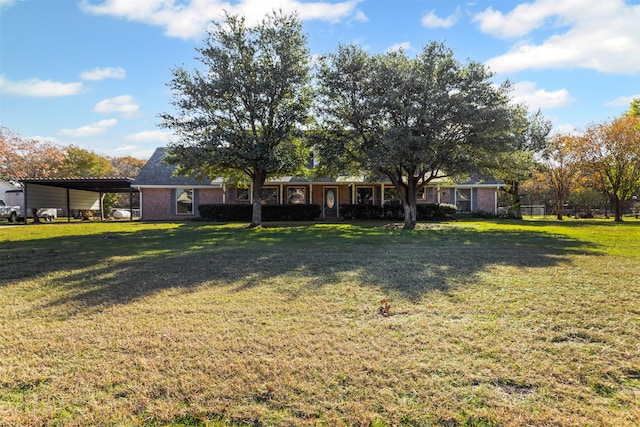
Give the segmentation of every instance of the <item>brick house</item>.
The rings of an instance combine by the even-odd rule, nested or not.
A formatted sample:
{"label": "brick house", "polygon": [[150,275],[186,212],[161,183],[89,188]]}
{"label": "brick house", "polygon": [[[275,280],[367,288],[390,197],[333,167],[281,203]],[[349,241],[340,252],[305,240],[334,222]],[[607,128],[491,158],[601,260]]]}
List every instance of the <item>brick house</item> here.
{"label": "brick house", "polygon": [[[250,189],[232,186],[219,179],[200,181],[190,177],[174,176],[175,166],[164,164],[165,148],[157,148],[131,186],[140,191],[140,217],[144,220],[176,220],[198,218],[198,205],[207,204],[218,204],[251,203],[252,193]],[[340,206],[348,204],[368,204],[381,205],[398,200],[395,188],[390,182],[377,181],[369,182],[361,177],[342,176],[335,179],[325,178],[305,179],[290,177],[285,177],[269,180],[264,186],[262,199],[265,204],[309,203],[322,206],[322,219],[340,219]],[[497,213],[498,189],[504,185],[497,182],[475,181],[464,183],[453,183],[442,180],[433,180],[418,192],[418,203],[446,203],[455,204],[461,213],[482,211]]]}

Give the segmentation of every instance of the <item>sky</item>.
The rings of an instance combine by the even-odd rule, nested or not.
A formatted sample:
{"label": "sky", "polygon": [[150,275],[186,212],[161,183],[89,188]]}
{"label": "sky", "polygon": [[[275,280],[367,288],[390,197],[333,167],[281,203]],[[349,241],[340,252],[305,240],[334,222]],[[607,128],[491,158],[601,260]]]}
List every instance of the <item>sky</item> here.
{"label": "sky", "polygon": [[335,52],[340,44],[357,44],[372,55],[402,48],[408,57],[416,56],[431,40],[444,43],[461,63],[481,62],[494,72],[496,84],[508,80],[513,84],[512,99],[544,115],[553,125],[553,132],[579,132],[591,124],[612,120],[627,111],[633,98],[640,97],[640,0],[484,0],[468,1],[446,0],[12,0],[0,0],[0,125],[27,138],[35,138],[64,146],[75,145],[104,156],[148,159],[156,147],[168,145],[173,135],[159,127],[159,113],[174,113],[171,103],[173,96],[167,85],[176,66],[192,71],[203,68],[195,48],[202,46],[211,22],[223,20],[225,12],[243,15],[253,24],[275,9],[298,14],[303,23],[312,56]]}

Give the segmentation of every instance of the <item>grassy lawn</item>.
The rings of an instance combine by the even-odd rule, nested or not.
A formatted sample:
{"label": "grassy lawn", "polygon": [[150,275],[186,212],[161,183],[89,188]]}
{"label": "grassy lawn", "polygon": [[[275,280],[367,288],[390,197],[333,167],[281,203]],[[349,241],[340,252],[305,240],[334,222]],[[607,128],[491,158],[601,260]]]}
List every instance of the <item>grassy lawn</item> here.
{"label": "grassy lawn", "polygon": [[[589,220],[500,222],[486,221],[423,225],[411,233],[387,224],[277,224],[253,231],[242,225],[215,225],[207,223],[65,223],[0,227],[0,425],[100,425],[405,426],[623,426],[640,425],[640,220],[628,219],[624,224]],[[381,299],[389,299],[389,317],[378,312]]]}

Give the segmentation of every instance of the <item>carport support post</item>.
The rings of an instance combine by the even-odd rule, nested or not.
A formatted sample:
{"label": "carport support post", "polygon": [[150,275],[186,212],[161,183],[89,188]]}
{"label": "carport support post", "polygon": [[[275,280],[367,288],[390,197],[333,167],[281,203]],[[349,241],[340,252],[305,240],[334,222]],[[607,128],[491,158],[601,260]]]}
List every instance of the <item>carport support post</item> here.
{"label": "carport support post", "polygon": [[24,221],[25,225],[28,224],[28,193],[27,188],[28,190],[28,186],[25,182],[23,185],[24,205]]}
{"label": "carport support post", "polygon": [[129,200],[130,210],[130,221],[133,221],[133,204],[132,206],[133,201],[132,192],[130,188],[129,190]]}
{"label": "carport support post", "polygon": [[67,219],[69,223],[71,222],[70,219],[71,219],[70,212],[70,191],[68,187],[66,189],[67,207]]}
{"label": "carport support post", "polygon": [[103,194],[101,190],[99,193],[99,197],[100,215],[100,221],[102,222],[104,218],[104,209],[103,198]]}

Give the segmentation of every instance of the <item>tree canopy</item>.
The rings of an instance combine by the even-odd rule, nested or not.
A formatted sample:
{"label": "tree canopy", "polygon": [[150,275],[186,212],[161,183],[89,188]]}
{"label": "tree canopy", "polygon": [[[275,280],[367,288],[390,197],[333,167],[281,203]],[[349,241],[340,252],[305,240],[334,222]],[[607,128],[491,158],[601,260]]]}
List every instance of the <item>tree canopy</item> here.
{"label": "tree canopy", "polygon": [[215,23],[202,48],[198,48],[199,59],[206,68],[189,72],[182,68],[173,69],[173,78],[169,84],[175,95],[172,103],[176,110],[175,114],[161,114],[162,126],[173,130],[178,137],[169,147],[167,160],[176,165],[179,173],[201,176],[223,177],[230,181],[250,182],[253,187],[253,227],[261,225],[261,201],[263,184],[269,177],[301,173],[309,153],[301,138],[304,127],[307,123],[312,99],[309,50],[298,16],[274,12],[254,27],[247,27],[244,17],[227,15],[225,22]]}
{"label": "tree canopy", "polygon": [[340,46],[337,52],[321,57],[318,77],[320,89],[318,128],[314,134],[323,162],[339,169],[350,168],[389,178],[396,188],[405,211],[405,228],[414,229],[416,222],[416,189],[436,178],[472,172],[478,169],[478,160],[488,158],[489,154],[504,147],[511,120],[508,94],[509,84],[495,85],[491,80],[493,76],[481,63],[471,62],[463,65],[454,59],[452,51],[440,43],[430,43],[414,58],[408,58],[403,51],[371,56],[356,46]]}
{"label": "tree canopy", "polygon": [[58,176],[66,154],[66,150],[50,142],[24,138],[16,132],[12,131],[8,128],[0,127],[0,179],[9,180],[16,180],[22,177],[40,177],[45,178]]}
{"label": "tree canopy", "polygon": [[516,218],[521,218],[520,204],[521,200],[520,185],[533,176],[537,163],[536,157],[546,150],[548,143],[548,136],[551,130],[551,123],[543,117],[540,111],[530,115],[525,105],[516,105],[511,110],[509,130],[506,134],[504,149],[492,152],[488,158],[481,160],[486,173],[497,179],[503,180],[505,184],[504,191],[510,196],[510,215]]}
{"label": "tree canopy", "polygon": [[93,152],[71,144],[66,150],[66,155],[61,165],[59,175],[67,178],[90,177],[101,177],[112,176],[115,170],[110,160]]}
{"label": "tree canopy", "polygon": [[625,114],[628,116],[635,117],[640,117],[640,98],[635,98],[631,103],[629,111]]}
{"label": "tree canopy", "polygon": [[565,208],[565,204],[569,199],[570,192],[575,186],[580,174],[580,168],[579,159],[575,147],[579,138],[568,134],[557,134],[552,139],[550,143],[543,152],[540,167],[545,182],[551,189],[553,193],[556,216],[558,220],[562,220]]}
{"label": "tree canopy", "polygon": [[616,222],[621,221],[625,203],[640,187],[640,118],[632,116],[624,116],[609,122],[591,125],[580,139],[576,149],[581,159],[584,170],[589,171],[598,179],[602,188],[610,198],[614,208]]}

